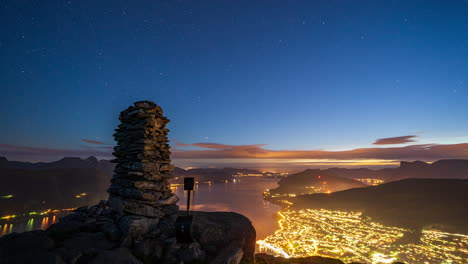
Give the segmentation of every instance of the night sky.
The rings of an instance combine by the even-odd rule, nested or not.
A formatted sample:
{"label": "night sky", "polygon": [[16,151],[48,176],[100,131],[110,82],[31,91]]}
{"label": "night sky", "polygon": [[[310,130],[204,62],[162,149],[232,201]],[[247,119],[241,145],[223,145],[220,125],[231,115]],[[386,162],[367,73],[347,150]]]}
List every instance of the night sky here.
{"label": "night sky", "polygon": [[183,166],[243,166],[248,163],[306,163],[311,165],[324,160],[374,160],[359,163],[419,159],[431,161],[443,158],[468,158],[468,10],[468,1],[407,1],[317,1],[119,1],[42,1],[2,0],[0,4],[0,88],[0,155],[12,160],[48,161],[67,156],[87,156],[110,157],[113,130],[118,124],[118,113],[137,100],[152,100],[161,105],[170,120],[170,137],[176,164]]}

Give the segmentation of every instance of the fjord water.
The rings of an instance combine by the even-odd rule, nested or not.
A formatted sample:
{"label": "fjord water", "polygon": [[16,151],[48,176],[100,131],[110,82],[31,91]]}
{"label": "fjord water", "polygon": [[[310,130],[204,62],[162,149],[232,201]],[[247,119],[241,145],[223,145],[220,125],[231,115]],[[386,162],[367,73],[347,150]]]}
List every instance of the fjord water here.
{"label": "fjord water", "polygon": [[[243,177],[232,182],[220,183],[199,183],[196,187],[192,201],[194,205],[191,209],[198,211],[217,211],[234,212],[242,214],[251,220],[257,232],[257,239],[262,239],[269,235],[273,234],[276,228],[276,221],[273,216],[280,210],[280,206],[271,203],[263,199],[263,192],[267,189],[271,189],[277,187],[278,179],[274,179],[262,177]],[[185,210],[187,201],[187,192],[183,190],[182,186],[173,188],[173,191],[179,196],[180,200],[178,203],[180,210]]]}
{"label": "fjord water", "polygon": [[[280,207],[263,200],[263,192],[267,189],[276,188],[278,179],[274,179],[261,177],[244,177],[233,182],[219,183],[203,183],[197,184],[192,201],[194,205],[191,209],[202,211],[217,211],[236,212],[244,215],[252,221],[257,233],[257,239],[263,239],[269,235],[273,234],[276,228],[276,222],[274,218],[275,213],[279,211]],[[0,223],[0,236],[13,232],[21,232],[47,228],[52,224],[58,221],[58,218],[67,214],[63,214],[39,216],[23,217]],[[181,200],[178,203],[180,210],[186,210],[187,195],[182,186],[172,188]]]}

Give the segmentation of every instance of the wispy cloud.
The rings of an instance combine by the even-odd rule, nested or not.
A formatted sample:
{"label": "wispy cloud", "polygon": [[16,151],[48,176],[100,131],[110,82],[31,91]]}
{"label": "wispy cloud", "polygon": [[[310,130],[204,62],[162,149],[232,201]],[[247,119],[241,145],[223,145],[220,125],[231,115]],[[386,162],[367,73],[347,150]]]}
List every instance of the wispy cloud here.
{"label": "wispy cloud", "polygon": [[100,145],[105,144],[104,142],[95,140],[85,139],[81,139],[82,141],[87,143],[92,144]]}
{"label": "wispy cloud", "polygon": [[196,143],[190,144],[180,143],[176,143],[175,146],[182,147],[195,147],[202,148],[202,150],[179,150],[173,153],[175,157],[188,155],[189,157],[192,154],[200,154],[209,158],[214,158],[219,154],[224,157],[233,158],[242,158],[255,156],[265,154],[269,151],[261,148],[267,144],[240,145],[230,145],[215,143]]}
{"label": "wispy cloud", "polygon": [[176,143],[175,146],[180,147],[197,147],[207,149],[227,150],[238,149],[245,149],[256,148],[264,146],[267,144],[242,145],[230,145],[215,143],[194,143],[190,144],[180,143]]}
{"label": "wispy cloud", "polygon": [[406,136],[394,137],[378,139],[372,144],[377,145],[382,145],[399,144],[403,144],[407,143],[416,142],[416,140],[412,140],[417,136],[413,135],[410,135]]}

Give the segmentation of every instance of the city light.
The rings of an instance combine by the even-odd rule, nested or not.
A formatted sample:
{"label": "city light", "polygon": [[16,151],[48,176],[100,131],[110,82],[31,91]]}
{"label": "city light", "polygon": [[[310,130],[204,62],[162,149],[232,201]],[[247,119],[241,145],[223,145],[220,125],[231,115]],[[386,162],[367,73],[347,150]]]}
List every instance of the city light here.
{"label": "city light", "polygon": [[75,195],[76,198],[83,198],[88,195],[86,194],[88,193],[82,193],[78,195]]}
{"label": "city light", "polygon": [[381,184],[385,182],[384,181],[379,179],[365,178],[355,178],[355,180],[359,181],[367,185],[369,185],[376,186]]}
{"label": "city light", "polygon": [[285,210],[279,213],[278,230],[272,235],[257,242],[260,251],[283,257],[296,257],[319,256],[336,258],[346,262],[360,262],[378,264],[391,263],[398,261],[409,263],[460,263],[468,258],[468,235],[443,232],[436,230],[425,230],[419,231],[397,227],[384,226],[365,216],[360,212],[350,212],[327,210],[314,210],[308,209],[299,211]]}
{"label": "city light", "polygon": [[16,217],[16,215],[8,215],[6,216],[0,217],[0,219],[5,220],[9,220]]}

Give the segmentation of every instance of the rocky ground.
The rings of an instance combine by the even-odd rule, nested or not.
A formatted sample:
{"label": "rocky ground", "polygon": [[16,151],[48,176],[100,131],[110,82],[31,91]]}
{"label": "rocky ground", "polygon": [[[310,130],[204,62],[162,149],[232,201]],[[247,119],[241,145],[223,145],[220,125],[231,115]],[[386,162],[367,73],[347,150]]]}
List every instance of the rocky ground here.
{"label": "rocky ground", "polygon": [[125,215],[120,215],[104,202],[95,206],[79,208],[75,213],[65,217],[45,231],[40,230],[22,233],[14,233],[0,238],[0,264],[15,263],[144,263],[254,263],[255,230],[249,220],[245,217],[236,213],[224,212],[209,213],[205,212],[193,212],[192,236],[195,242],[188,244],[181,244],[176,242],[174,225],[168,224],[174,220],[162,218],[150,218]]}

